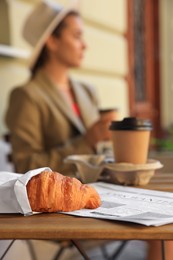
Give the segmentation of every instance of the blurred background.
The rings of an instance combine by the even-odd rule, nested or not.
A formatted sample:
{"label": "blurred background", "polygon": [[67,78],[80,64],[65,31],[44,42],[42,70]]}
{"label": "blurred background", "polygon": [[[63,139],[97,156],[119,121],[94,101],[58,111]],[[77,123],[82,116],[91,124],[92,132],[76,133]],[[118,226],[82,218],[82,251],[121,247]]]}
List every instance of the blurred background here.
{"label": "blurred background", "polygon": [[[78,0],[79,9],[82,15],[85,26],[85,32],[84,36],[88,47],[86,53],[83,65],[80,69],[70,71],[72,76],[83,81],[86,81],[94,85],[97,89],[100,101],[100,109],[117,108],[119,112],[119,119],[128,116],[133,116],[151,119],[154,127],[152,133],[151,144],[152,150],[173,152],[173,115],[172,111],[173,81],[173,75],[172,71],[173,63],[173,20],[172,16],[173,8],[173,0],[167,0]],[[29,76],[28,61],[32,50],[22,37],[22,30],[23,24],[28,14],[40,0],[0,0],[0,137],[3,137],[8,131],[4,122],[4,115],[7,109],[9,93],[15,87],[23,84]],[[64,5],[67,5],[74,0],[51,0]]]}
{"label": "blurred background", "polygon": [[[173,8],[173,0],[167,0],[78,0],[79,5],[85,25],[85,37],[88,47],[82,68],[79,70],[71,72],[74,77],[91,83],[96,86],[101,101],[100,106],[103,108],[115,107],[119,109],[119,115],[120,119],[126,116],[137,116],[151,119],[154,125],[153,136],[158,138],[162,137],[167,129],[170,128],[173,122],[172,103],[172,83],[173,77],[172,73],[173,61],[173,38],[172,34],[173,26],[172,14]],[[3,136],[7,131],[3,119],[7,105],[9,93],[12,88],[21,84],[27,80],[29,73],[27,67],[27,63],[31,50],[25,41],[22,39],[21,32],[24,21],[27,15],[31,10],[40,0],[0,0],[0,110],[0,135]],[[53,0],[62,4],[69,4],[70,0]]]}
{"label": "blurred background", "polygon": [[[173,0],[79,0],[76,1],[85,23],[85,37],[88,47],[82,68],[71,72],[74,77],[91,83],[97,88],[100,101],[101,108],[108,108],[113,107],[118,108],[120,119],[126,116],[134,116],[151,119],[153,123],[154,127],[152,134],[155,146],[165,146],[160,144],[162,139],[169,139],[168,148],[173,150],[172,130],[173,120],[172,106],[173,92],[173,77],[172,73],[173,61],[173,20],[172,16],[173,6]],[[6,110],[9,94],[12,88],[24,83],[29,76],[28,63],[28,59],[32,51],[22,37],[22,27],[27,15],[31,10],[40,0],[0,0],[0,136],[2,137],[7,131],[4,121],[4,114]],[[71,4],[74,0],[52,0],[64,5]]]}

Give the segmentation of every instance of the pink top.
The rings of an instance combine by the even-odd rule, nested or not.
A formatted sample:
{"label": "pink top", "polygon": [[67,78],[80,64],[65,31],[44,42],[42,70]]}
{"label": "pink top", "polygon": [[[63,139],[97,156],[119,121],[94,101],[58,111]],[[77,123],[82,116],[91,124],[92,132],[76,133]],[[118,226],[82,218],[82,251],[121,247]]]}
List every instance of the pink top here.
{"label": "pink top", "polygon": [[81,116],[80,110],[78,104],[75,102],[73,102],[72,105],[73,110],[75,114],[79,117]]}
{"label": "pink top", "polygon": [[76,116],[80,117],[81,115],[79,107],[77,103],[74,99],[73,95],[70,88],[63,88],[61,89],[62,91],[67,97],[71,105],[72,109]]}

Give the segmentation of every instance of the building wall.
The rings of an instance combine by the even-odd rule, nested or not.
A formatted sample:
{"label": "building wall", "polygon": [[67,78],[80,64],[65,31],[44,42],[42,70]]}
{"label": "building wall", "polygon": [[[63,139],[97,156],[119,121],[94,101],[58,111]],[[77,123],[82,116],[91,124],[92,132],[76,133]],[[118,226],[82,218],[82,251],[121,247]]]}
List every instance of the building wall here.
{"label": "building wall", "polygon": [[161,76],[161,108],[162,124],[165,128],[168,127],[173,124],[172,102],[173,98],[173,72],[172,74],[173,68],[173,14],[173,1],[171,0],[160,0],[160,44],[161,50],[160,54]]}
{"label": "building wall", "polygon": [[[127,59],[127,42],[124,35],[127,29],[127,19],[126,0],[78,0],[79,6],[85,25],[85,38],[88,46],[82,68],[78,70],[72,70],[71,73],[74,78],[89,82],[97,88],[101,108],[107,108],[114,107],[119,108],[119,117],[121,118],[128,115],[128,100],[127,83],[125,79],[128,70]],[[32,51],[26,42],[21,38],[21,32],[23,23],[27,15],[31,10],[40,0],[0,0],[0,15],[1,19],[0,34],[0,44],[5,44],[23,51],[23,50]],[[4,116],[8,103],[8,97],[10,92],[13,87],[21,84],[26,81],[29,76],[29,72],[27,68],[27,60],[22,58],[12,58],[1,54],[0,59],[0,135],[4,134],[7,130],[4,121]],[[65,5],[69,3],[69,0],[54,0],[54,1]],[[7,23],[8,25],[8,33],[7,30]],[[6,11],[6,15],[1,15],[5,13]]]}
{"label": "building wall", "polygon": [[127,83],[125,79],[128,70],[127,59],[127,42],[124,36],[127,29],[127,4],[126,0],[111,0],[107,1],[103,0],[81,0],[81,11],[83,15],[86,27],[85,29],[86,39],[88,43],[88,49],[81,73],[76,76],[93,83],[97,88],[101,103],[101,108],[114,107],[119,108],[120,113],[120,117],[128,115],[128,102]]}

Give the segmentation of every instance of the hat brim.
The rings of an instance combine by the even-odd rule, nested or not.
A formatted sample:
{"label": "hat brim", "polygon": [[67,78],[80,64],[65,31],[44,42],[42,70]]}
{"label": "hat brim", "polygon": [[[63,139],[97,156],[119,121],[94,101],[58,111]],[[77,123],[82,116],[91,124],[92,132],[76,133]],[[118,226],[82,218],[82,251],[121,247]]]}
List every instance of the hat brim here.
{"label": "hat brim", "polygon": [[36,46],[35,46],[33,51],[29,60],[29,68],[32,69],[35,65],[42,50],[44,46],[47,39],[58,25],[68,14],[69,13],[73,11],[79,12],[79,11],[75,5],[67,8],[63,8],[55,17],[47,28],[42,36],[39,40]]}

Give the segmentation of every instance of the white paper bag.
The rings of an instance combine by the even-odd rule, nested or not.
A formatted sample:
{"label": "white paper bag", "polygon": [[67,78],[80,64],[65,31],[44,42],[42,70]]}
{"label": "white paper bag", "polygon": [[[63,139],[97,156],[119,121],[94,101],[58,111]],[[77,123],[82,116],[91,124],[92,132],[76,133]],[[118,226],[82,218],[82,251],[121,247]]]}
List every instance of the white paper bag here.
{"label": "white paper bag", "polygon": [[25,215],[29,215],[33,214],[28,198],[26,188],[26,186],[29,180],[34,176],[40,173],[45,170],[47,171],[51,171],[51,169],[47,167],[43,167],[45,168],[41,168],[29,171],[28,172],[24,174],[20,174],[8,172],[0,172],[0,213],[20,213]]}

